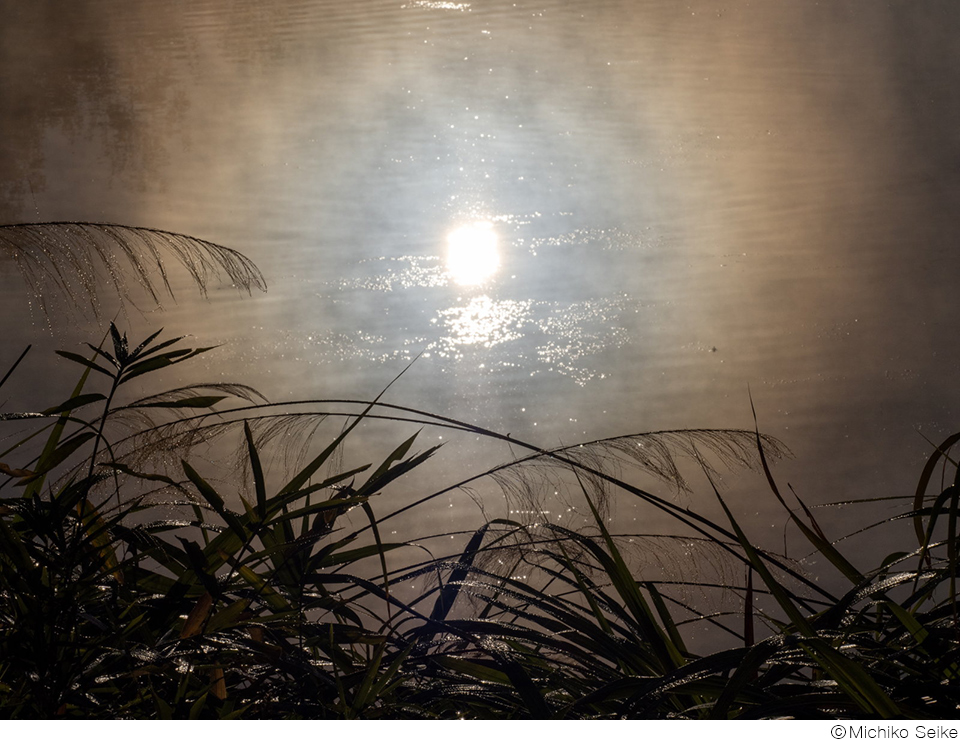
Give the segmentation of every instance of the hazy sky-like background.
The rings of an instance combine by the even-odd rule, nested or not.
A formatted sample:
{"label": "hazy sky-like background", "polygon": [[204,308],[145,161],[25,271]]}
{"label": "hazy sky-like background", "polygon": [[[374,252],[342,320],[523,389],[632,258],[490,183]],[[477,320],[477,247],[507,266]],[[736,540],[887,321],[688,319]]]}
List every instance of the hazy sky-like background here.
{"label": "hazy sky-like background", "polygon": [[[130,313],[131,335],[165,328],[221,347],[195,371],[252,383],[273,399],[373,396],[417,355],[423,355],[391,392],[391,400],[470,420],[548,445],[653,429],[751,426],[750,389],[763,431],[779,436],[798,456],[779,470],[811,502],[911,493],[929,444],[960,428],[957,201],[960,178],[960,7],[953,1],[639,2],[392,2],[0,1],[0,222],[85,220],[157,227],[201,237],[242,251],[258,263],[271,286],[267,294],[242,298],[226,287],[198,299],[182,277],[164,312]],[[12,263],[0,255],[5,365],[27,344],[71,348],[99,332],[93,319],[47,322],[29,303]],[[446,236],[475,220],[494,225],[501,269],[481,286],[460,286],[445,269]],[[37,350],[32,371],[10,381],[6,406],[17,407],[58,371]],[[730,493],[749,515],[775,511],[745,478],[733,477]],[[438,477],[491,460],[487,450],[438,463]],[[625,528],[653,526],[645,513],[626,506],[619,515]],[[859,526],[843,516],[835,523],[836,536]],[[781,515],[758,526],[783,527]]]}

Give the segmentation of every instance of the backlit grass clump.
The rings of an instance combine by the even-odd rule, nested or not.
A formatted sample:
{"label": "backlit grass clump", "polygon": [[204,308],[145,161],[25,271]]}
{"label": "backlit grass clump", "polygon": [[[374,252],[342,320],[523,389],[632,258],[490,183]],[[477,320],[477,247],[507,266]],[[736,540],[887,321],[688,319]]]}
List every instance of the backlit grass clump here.
{"label": "backlit grass clump", "polygon": [[[0,458],[0,717],[209,718],[676,718],[865,717],[947,718],[960,716],[957,592],[959,471],[949,452],[960,437],[953,434],[934,450],[903,515],[888,525],[902,537],[869,572],[856,567],[830,542],[801,501],[788,504],[767,464],[783,450],[776,441],[755,431],[705,430],[640,434],[549,450],[475,425],[383,402],[271,404],[247,385],[219,383],[162,389],[164,370],[206,351],[155,334],[135,343],[112,324],[102,343],[59,355],[76,366],[78,383],[42,411],[0,413],[6,439]],[[433,557],[419,540],[381,524],[400,512],[427,511],[438,495],[489,478],[507,495],[536,501],[540,485],[559,486],[586,516],[584,527],[566,527],[537,516],[484,520],[454,555]],[[735,565],[747,578],[681,584],[636,566],[631,543],[612,529],[604,508],[613,497],[628,497],[665,512],[689,529],[687,540]],[[754,465],[831,573],[806,574],[786,560],[754,546],[711,481],[716,463]],[[472,478],[435,486],[400,501],[390,497],[440,450],[419,447],[412,425],[438,427],[502,441],[525,455]],[[720,523],[634,484],[618,471],[638,466],[657,479],[681,483],[678,457],[698,462],[727,519]],[[396,427],[396,448],[381,459],[354,465],[345,445],[374,419]],[[240,450],[237,467],[220,469],[196,454],[200,446],[226,443],[233,434]],[[304,442],[281,475],[270,471],[268,449]],[[708,615],[697,593],[718,588],[733,606]],[[690,624],[716,635],[705,651],[688,648]],[[834,592],[820,585],[836,574],[849,584]],[[0,382],[23,370],[24,352]],[[115,227],[110,238],[131,239]]]}

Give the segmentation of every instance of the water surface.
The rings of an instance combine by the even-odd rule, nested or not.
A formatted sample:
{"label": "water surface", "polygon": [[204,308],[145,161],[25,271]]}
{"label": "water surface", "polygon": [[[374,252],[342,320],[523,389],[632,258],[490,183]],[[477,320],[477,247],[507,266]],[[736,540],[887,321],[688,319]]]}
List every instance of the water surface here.
{"label": "water surface", "polygon": [[[222,2],[0,2],[4,23],[0,35],[0,221],[88,220],[152,226],[202,237],[240,250],[257,261],[270,283],[269,293],[241,299],[225,286],[203,301],[182,280],[162,313],[129,314],[132,334],[160,327],[223,346],[196,366],[197,374],[251,382],[273,399],[373,396],[416,357],[420,358],[390,393],[391,400],[487,425],[547,446],[651,429],[751,426],[750,393],[763,430],[781,437],[798,455],[780,473],[811,502],[909,493],[929,444],[960,427],[956,326],[958,121],[960,7],[951,2],[616,2]],[[68,347],[96,333],[95,327],[58,324],[51,337],[41,313],[30,310],[7,261],[0,263],[5,344],[11,360],[26,342]],[[451,231],[477,223],[496,236],[498,269],[475,285],[451,273],[447,248]],[[734,477],[729,493],[745,516],[775,511],[752,478]],[[438,479],[512,453],[459,450],[437,465]],[[656,527],[645,511],[626,506],[618,512],[622,529]],[[36,390],[36,369],[10,388],[9,408]],[[450,499],[450,522],[477,516],[471,501]],[[783,515],[750,524],[780,532]],[[832,533],[851,531],[859,523],[841,516]],[[442,435],[427,429],[424,445]]]}

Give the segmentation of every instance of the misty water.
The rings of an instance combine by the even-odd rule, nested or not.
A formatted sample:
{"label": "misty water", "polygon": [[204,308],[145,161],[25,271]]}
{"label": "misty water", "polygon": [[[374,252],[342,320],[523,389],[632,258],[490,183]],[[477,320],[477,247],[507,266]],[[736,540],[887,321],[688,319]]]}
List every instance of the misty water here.
{"label": "misty water", "polygon": [[[589,2],[542,1],[174,2],[3,0],[0,36],[0,221],[98,221],[160,228],[200,237],[241,251],[260,265],[270,290],[247,297],[223,285],[201,299],[183,274],[174,273],[176,300],[123,317],[132,338],[165,326],[166,335],[192,334],[199,345],[222,344],[175,380],[234,380],[252,384],[276,402],[302,398],[372,398],[417,357],[386,400],[467,420],[547,447],[654,429],[752,427],[751,394],[762,431],[778,436],[796,455],[775,471],[810,503],[911,494],[930,443],[960,429],[957,218],[960,6],[950,2]],[[8,260],[0,261],[4,369],[32,341],[30,364],[3,388],[6,411],[60,400],[74,374],[51,351],[98,339],[111,316],[46,320]],[[786,522],[756,474],[725,475],[725,491],[750,530],[777,543]],[[439,487],[520,452],[448,436],[422,485]],[[470,497],[451,494],[418,521],[433,529],[476,527],[481,512]],[[620,531],[656,532],[663,519],[626,501],[612,515]],[[496,243],[487,264],[456,268],[449,235],[464,227],[468,253]],[[848,510],[824,509],[830,535],[838,537],[867,522]],[[408,436],[389,427],[370,429],[378,444]],[[488,517],[509,513],[495,495],[483,505]],[[714,512],[705,491],[680,500]],[[427,427],[418,444],[429,447],[445,435]]]}

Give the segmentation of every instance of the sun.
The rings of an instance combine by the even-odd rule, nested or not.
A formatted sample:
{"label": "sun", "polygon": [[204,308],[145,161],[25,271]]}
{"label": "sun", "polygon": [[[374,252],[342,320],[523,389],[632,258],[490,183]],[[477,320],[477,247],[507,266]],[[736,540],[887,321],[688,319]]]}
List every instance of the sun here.
{"label": "sun", "polygon": [[449,233],[447,237],[447,268],[454,281],[461,285],[479,285],[494,275],[500,266],[497,236],[491,222],[476,222],[471,224],[462,226]]}

